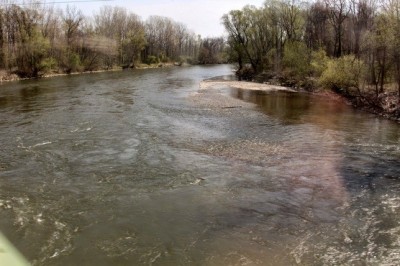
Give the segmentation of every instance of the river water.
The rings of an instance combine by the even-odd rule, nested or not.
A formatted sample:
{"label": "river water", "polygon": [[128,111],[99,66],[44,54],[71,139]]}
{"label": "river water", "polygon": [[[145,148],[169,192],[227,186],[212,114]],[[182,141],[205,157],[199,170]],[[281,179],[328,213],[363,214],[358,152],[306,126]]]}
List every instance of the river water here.
{"label": "river water", "polygon": [[342,103],[302,93],[245,91],[223,87],[199,91],[199,82],[204,79],[232,74],[231,67],[217,66],[141,70],[81,75],[5,84],[0,87],[0,229],[33,265],[339,265],[397,265],[400,258],[400,125],[357,111]]}

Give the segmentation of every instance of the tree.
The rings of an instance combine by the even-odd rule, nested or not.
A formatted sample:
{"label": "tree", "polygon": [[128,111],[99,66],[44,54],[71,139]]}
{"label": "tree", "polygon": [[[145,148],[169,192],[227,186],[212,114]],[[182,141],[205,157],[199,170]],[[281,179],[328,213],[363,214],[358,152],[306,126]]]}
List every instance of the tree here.
{"label": "tree", "polygon": [[80,35],[80,27],[82,26],[84,19],[83,13],[75,7],[71,7],[68,5],[65,11],[62,15],[62,19],[64,32],[64,36],[66,41],[66,48],[65,57],[61,59],[61,60],[66,72],[69,73],[77,71],[81,71],[81,59],[78,52],[79,46],[78,40]]}
{"label": "tree", "polygon": [[43,37],[38,29],[34,28],[27,37],[20,45],[20,51],[16,60],[17,64],[18,70],[19,75],[23,77],[37,77],[42,74],[40,73],[45,67],[43,64],[44,60],[47,56],[47,52],[50,46],[48,40]]}
{"label": "tree", "polygon": [[294,0],[287,0],[281,2],[279,7],[279,11],[280,23],[284,32],[285,41],[291,42],[300,41],[303,35],[304,29],[304,24],[305,24],[303,15],[301,10],[298,5],[296,5]]}
{"label": "tree", "polygon": [[344,28],[344,24],[348,17],[349,11],[347,4],[347,0],[325,0],[325,3],[329,11],[328,14],[329,20],[334,30],[334,56],[338,58],[342,56],[343,42]]}
{"label": "tree", "polygon": [[354,47],[352,51],[356,56],[360,56],[361,41],[363,36],[367,33],[367,31],[371,29],[374,23],[376,7],[375,1],[369,0],[352,0],[349,2],[350,6],[350,12],[352,24],[353,34],[353,45]]}
{"label": "tree", "polygon": [[394,74],[395,82],[397,83],[399,104],[400,102],[400,0],[387,0],[387,3],[385,7],[385,14],[388,19],[387,29],[389,30],[390,34],[389,33],[390,38],[387,39],[389,43],[390,52],[392,60],[394,67]]}
{"label": "tree", "polygon": [[310,75],[311,71],[311,54],[309,50],[304,42],[296,41],[291,41],[285,45],[284,52],[283,61],[284,73],[287,78],[292,79],[299,80],[303,80]]}
{"label": "tree", "polygon": [[131,14],[128,19],[127,26],[128,30],[124,39],[122,42],[122,51],[123,56],[122,63],[125,65],[130,65],[131,67],[135,67],[135,60],[139,59],[141,51],[145,48],[146,43],[144,26],[136,15]]}
{"label": "tree", "polygon": [[[24,9],[15,5],[10,5],[1,15],[2,33],[1,39],[3,51],[3,66],[11,69],[16,68],[16,72],[22,77],[37,77],[41,70],[42,60],[47,56],[48,42],[43,36],[39,28],[41,18],[41,14],[36,8]],[[5,39],[7,40],[7,47],[4,47]]]}
{"label": "tree", "polygon": [[169,18],[158,16],[150,16],[145,23],[145,33],[147,44],[144,53],[145,60],[146,62],[149,56],[155,56],[160,61],[165,61],[172,60],[181,61],[181,56],[186,57],[197,58],[201,42],[198,37],[198,36],[188,30],[186,26],[176,22]]}
{"label": "tree", "polygon": [[67,47],[71,48],[76,40],[77,37],[79,32],[79,29],[84,20],[84,16],[83,16],[82,12],[75,7],[72,7],[68,5],[65,11],[65,14],[64,12],[62,18],[64,25],[64,32],[67,44]]}
{"label": "tree", "polygon": [[328,51],[332,50],[333,45],[330,39],[329,32],[329,26],[328,28],[329,20],[329,11],[323,3],[318,1],[310,6],[307,11],[305,27],[305,40],[308,47],[315,50],[322,48],[326,49]]}
{"label": "tree", "polygon": [[4,12],[1,8],[0,11],[0,68],[6,68],[6,59],[4,49],[5,51],[5,41],[3,29],[4,27]]}
{"label": "tree", "polygon": [[234,10],[222,17],[222,21],[229,35],[228,41],[231,59],[236,59],[239,65],[239,73],[247,64],[251,67],[251,71],[257,74],[267,71],[278,73],[282,70],[282,61],[286,43],[293,43],[302,41],[304,34],[304,14],[294,1],[272,1],[266,1],[262,8],[257,8],[253,6],[247,6],[240,10]]}
{"label": "tree", "polygon": [[258,9],[253,6],[247,6],[241,10],[235,10],[223,16],[222,19],[223,24],[229,35],[229,44],[231,51],[238,60],[239,66],[239,71],[243,69],[247,63],[251,66],[252,70],[256,73],[262,72],[264,67],[263,59],[266,58],[269,52],[273,47],[273,41],[271,32],[268,28],[267,17],[263,10]]}
{"label": "tree", "polygon": [[375,87],[375,93],[377,98],[379,93],[384,93],[384,87],[389,68],[388,61],[389,42],[387,41],[391,39],[388,23],[387,17],[381,14],[374,19],[374,24],[371,28],[365,35],[363,39],[364,43],[362,47],[364,54],[365,61],[368,62],[369,74],[369,83]]}
{"label": "tree", "polygon": [[223,56],[224,49],[225,43],[223,38],[207,38],[202,41],[202,45],[201,46],[198,60],[200,64],[212,64],[221,63],[224,61]]}

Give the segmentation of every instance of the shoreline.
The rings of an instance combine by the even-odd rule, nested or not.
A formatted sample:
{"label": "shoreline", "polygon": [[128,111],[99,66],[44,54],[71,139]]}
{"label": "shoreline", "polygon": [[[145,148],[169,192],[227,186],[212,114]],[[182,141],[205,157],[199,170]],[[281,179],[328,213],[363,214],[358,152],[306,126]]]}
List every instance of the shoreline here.
{"label": "shoreline", "polygon": [[[52,78],[57,77],[77,75],[88,74],[93,74],[109,72],[117,72],[127,70],[125,69],[121,67],[122,68],[116,68],[105,70],[99,70],[87,71],[67,73],[56,73],[46,74],[42,76],[39,77],[25,78],[18,77],[16,74],[4,73],[5,71],[4,70],[0,70],[0,86],[3,84],[11,82],[15,82],[27,80],[36,80]],[[159,68],[172,67],[177,66],[173,63],[161,63],[163,64],[152,65],[148,65],[142,64],[137,67],[133,68],[128,69],[135,70],[155,69]]]}

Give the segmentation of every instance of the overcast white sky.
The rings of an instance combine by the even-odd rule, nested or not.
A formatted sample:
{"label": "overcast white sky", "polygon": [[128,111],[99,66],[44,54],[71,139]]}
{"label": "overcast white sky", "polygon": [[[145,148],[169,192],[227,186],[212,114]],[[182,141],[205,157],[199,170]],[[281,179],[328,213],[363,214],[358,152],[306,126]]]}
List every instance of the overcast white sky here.
{"label": "overcast white sky", "polygon": [[[216,37],[224,34],[224,29],[221,24],[221,20],[222,15],[234,9],[240,9],[248,4],[260,7],[265,0],[127,0],[115,0],[104,2],[76,2],[69,4],[75,6],[83,11],[87,15],[91,15],[103,5],[119,6],[124,7],[140,16],[145,20],[151,15],[157,15],[169,17],[185,24],[196,33],[200,34],[204,37]],[[61,0],[55,0],[52,2],[63,1]],[[53,1],[47,0],[48,3]]]}

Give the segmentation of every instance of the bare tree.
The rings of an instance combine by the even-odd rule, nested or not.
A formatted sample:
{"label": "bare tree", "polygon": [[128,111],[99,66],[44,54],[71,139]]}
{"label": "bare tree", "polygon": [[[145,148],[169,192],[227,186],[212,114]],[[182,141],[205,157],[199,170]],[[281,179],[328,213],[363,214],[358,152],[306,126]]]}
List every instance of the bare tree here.
{"label": "bare tree", "polygon": [[70,47],[73,43],[78,34],[79,30],[79,28],[81,25],[84,19],[82,12],[75,7],[72,7],[68,5],[64,13],[63,12],[62,18],[64,25],[65,39],[66,37],[67,46]]}
{"label": "bare tree", "polygon": [[306,43],[309,48],[315,49],[319,49],[320,47],[324,47],[327,51],[331,50],[331,40],[330,40],[328,27],[329,21],[329,12],[325,5],[321,2],[316,2],[309,7],[307,11],[307,16],[305,30],[305,37]]}
{"label": "bare tree", "polygon": [[377,8],[376,5],[376,1],[368,0],[351,0],[349,3],[350,7],[350,11],[353,28],[353,37],[354,47],[353,51],[356,56],[360,56],[360,46],[361,46],[360,42],[364,34],[369,30],[370,30],[373,25],[375,14]]}
{"label": "bare tree", "polygon": [[212,64],[221,63],[224,61],[223,56],[224,49],[225,47],[225,43],[224,39],[221,37],[219,38],[207,38],[202,41],[201,49],[199,55],[199,63],[202,64]]}
{"label": "bare tree", "polygon": [[334,57],[340,57],[342,54],[343,45],[344,23],[347,20],[350,10],[348,6],[347,0],[325,0],[325,3],[329,11],[329,19],[334,30]]}

